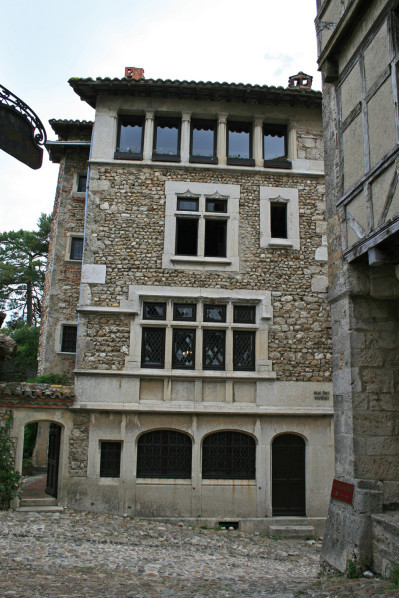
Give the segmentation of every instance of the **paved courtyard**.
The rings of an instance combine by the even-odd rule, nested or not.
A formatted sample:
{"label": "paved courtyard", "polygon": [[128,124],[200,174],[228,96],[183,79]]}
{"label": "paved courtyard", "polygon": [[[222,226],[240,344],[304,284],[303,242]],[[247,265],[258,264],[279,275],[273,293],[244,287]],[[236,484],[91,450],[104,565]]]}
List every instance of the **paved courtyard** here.
{"label": "paved courtyard", "polygon": [[109,515],[65,510],[60,513],[0,512],[0,597],[129,597],[133,598],[162,597],[248,597],[349,596],[399,596],[399,591],[389,589],[392,583],[375,579],[348,580],[341,577],[318,578],[321,542],[272,539],[255,534],[245,534],[238,531],[193,529],[180,523],[174,525]]}

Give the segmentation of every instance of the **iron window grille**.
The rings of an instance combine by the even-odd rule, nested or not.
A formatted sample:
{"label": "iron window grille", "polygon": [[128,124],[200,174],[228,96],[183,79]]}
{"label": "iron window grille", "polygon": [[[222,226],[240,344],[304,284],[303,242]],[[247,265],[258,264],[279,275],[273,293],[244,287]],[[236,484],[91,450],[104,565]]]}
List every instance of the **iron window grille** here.
{"label": "iron window grille", "polygon": [[70,254],[70,259],[72,260],[81,261],[83,257],[83,242],[84,242],[83,238],[77,237],[72,237],[71,239]]}
{"label": "iron window grille", "polygon": [[191,478],[192,450],[192,442],[190,437],[186,434],[180,432],[169,430],[157,430],[143,434],[138,440],[137,453],[137,478],[173,478],[186,479]]}
{"label": "iron window grille", "polygon": [[77,192],[86,192],[87,182],[87,175],[78,175],[77,190]]}
{"label": "iron window grille", "polygon": [[192,163],[205,163],[216,164],[218,163],[217,154],[217,122],[210,120],[201,120],[197,119],[191,121],[190,159],[188,160]]}
{"label": "iron window grille", "polygon": [[225,330],[203,330],[203,369],[210,370],[225,370]]}
{"label": "iron window grille", "polygon": [[255,306],[239,305],[234,305],[233,312],[233,319],[234,323],[253,324],[255,323],[255,318],[256,310]]}
{"label": "iron window grille", "polygon": [[263,130],[263,143],[264,167],[268,167],[290,169],[292,166],[291,162],[287,159],[288,152],[287,129],[286,125],[264,125]]}
{"label": "iron window grille", "polygon": [[256,451],[256,447],[255,440],[249,435],[244,433],[231,431],[224,431],[211,434],[206,437],[203,442],[202,453],[202,473],[203,479],[255,479]]}
{"label": "iron window grille", "polygon": [[143,302],[143,319],[150,320],[165,320],[166,316],[166,303],[155,303]]}
{"label": "iron window grille", "polygon": [[147,328],[143,327],[142,332],[141,366],[144,368],[163,368],[164,366],[165,333],[165,328]]}
{"label": "iron window grille", "polygon": [[270,215],[271,237],[274,238],[287,239],[288,235],[287,222],[287,203],[277,202],[270,202]]}
{"label": "iron window grille", "polygon": [[204,305],[204,311],[203,318],[205,322],[226,322],[226,305]]}
{"label": "iron window grille", "polygon": [[176,369],[195,369],[195,344],[196,330],[181,329],[179,328],[173,330],[172,353],[172,367]]}
{"label": "iron window grille", "polygon": [[65,325],[62,327],[62,331],[61,352],[76,353],[77,335],[77,325]]}
{"label": "iron window grille", "polygon": [[100,477],[120,477],[121,444],[123,444],[119,441],[101,441],[100,475]]}
{"label": "iron window grille", "polygon": [[227,123],[227,164],[233,165],[254,166],[255,162],[252,156],[252,123],[245,123],[231,122],[231,121]]}
{"label": "iron window grille", "polygon": [[153,161],[180,161],[180,140],[181,120],[177,118],[155,118],[154,139],[154,147],[152,157]]}
{"label": "iron window grille", "polygon": [[117,148],[114,157],[117,158],[135,160],[142,160],[143,156],[144,123],[144,118],[141,116],[134,116],[122,115],[119,117],[118,128],[118,133]]}
{"label": "iron window grille", "polygon": [[255,370],[255,331],[233,331],[233,370],[250,371]]}
{"label": "iron window grille", "polygon": [[196,321],[196,304],[174,303],[173,308],[173,320],[178,321]]}

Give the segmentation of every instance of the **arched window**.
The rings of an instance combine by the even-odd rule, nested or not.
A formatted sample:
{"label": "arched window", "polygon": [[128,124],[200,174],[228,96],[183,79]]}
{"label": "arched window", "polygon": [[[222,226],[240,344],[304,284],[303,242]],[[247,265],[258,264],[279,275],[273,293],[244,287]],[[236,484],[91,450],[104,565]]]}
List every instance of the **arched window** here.
{"label": "arched window", "polygon": [[203,442],[202,459],[202,473],[204,479],[255,479],[255,459],[256,447],[255,440],[249,435],[244,433],[232,431],[224,431],[211,434],[205,438]]}
{"label": "arched window", "polygon": [[177,431],[169,430],[155,430],[144,434],[138,439],[137,456],[137,477],[158,478],[191,478],[192,442],[190,437],[186,434]]}

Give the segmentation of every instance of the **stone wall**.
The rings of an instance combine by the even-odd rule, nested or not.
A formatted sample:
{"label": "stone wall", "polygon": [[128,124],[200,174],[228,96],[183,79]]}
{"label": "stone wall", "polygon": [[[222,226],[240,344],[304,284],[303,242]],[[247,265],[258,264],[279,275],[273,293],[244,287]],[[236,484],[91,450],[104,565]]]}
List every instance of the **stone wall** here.
{"label": "stone wall", "polygon": [[89,435],[90,425],[90,418],[89,414],[85,413],[83,414],[74,414],[73,419],[73,426],[70,436],[68,458],[68,463],[69,475],[72,477],[86,477],[87,473]]}

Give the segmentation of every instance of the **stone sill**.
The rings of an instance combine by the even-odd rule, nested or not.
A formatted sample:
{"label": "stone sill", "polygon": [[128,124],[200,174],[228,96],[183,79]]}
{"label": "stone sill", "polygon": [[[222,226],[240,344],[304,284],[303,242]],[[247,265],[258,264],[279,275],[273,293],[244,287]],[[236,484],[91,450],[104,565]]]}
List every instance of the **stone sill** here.
{"label": "stone sill", "polygon": [[168,379],[166,378],[189,380],[201,380],[205,381],[209,380],[234,381],[253,381],[276,380],[276,373],[272,371],[265,372],[249,371],[223,371],[219,370],[215,371],[211,370],[189,370],[140,368],[140,369],[117,371],[119,370],[98,370],[76,369],[74,375],[95,376],[116,376],[140,378],[157,378]]}
{"label": "stone sill", "polygon": [[188,264],[211,265],[215,265],[228,266],[232,264],[232,260],[227,258],[209,257],[183,256],[175,256],[170,258],[171,263],[181,264],[180,263]]}

